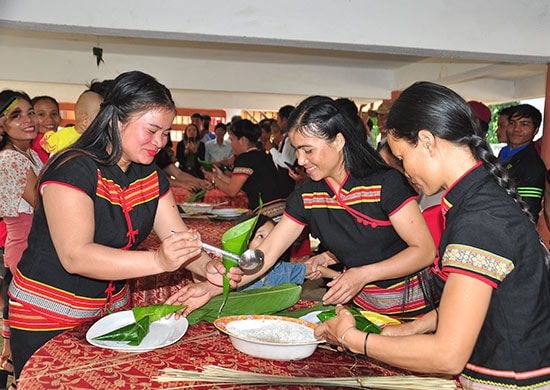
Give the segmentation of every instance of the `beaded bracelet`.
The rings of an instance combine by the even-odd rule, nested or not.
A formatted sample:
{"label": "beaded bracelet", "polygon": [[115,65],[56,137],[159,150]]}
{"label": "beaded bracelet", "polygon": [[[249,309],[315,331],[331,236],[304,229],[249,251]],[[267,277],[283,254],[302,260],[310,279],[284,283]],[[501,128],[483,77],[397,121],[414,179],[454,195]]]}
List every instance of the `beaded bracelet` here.
{"label": "beaded bracelet", "polygon": [[344,345],[344,339],[347,332],[356,327],[353,325],[349,327],[343,332],[343,333],[341,337],[341,346],[344,351],[346,350],[345,346]]}
{"label": "beaded bracelet", "polygon": [[364,341],[364,349],[363,347],[365,357],[368,357],[367,352],[367,340],[370,334],[370,332],[366,332],[365,338]]}

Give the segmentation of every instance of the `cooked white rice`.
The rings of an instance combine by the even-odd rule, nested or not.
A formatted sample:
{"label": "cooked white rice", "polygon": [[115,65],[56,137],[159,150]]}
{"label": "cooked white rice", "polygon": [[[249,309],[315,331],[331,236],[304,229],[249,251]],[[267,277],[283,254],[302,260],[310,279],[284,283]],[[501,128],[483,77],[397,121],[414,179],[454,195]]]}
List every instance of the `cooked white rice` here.
{"label": "cooked white rice", "polygon": [[226,327],[227,331],[239,337],[249,340],[264,342],[286,344],[295,344],[315,341],[314,330],[306,326],[291,322],[279,320],[244,320],[242,321],[235,321],[228,323]]}

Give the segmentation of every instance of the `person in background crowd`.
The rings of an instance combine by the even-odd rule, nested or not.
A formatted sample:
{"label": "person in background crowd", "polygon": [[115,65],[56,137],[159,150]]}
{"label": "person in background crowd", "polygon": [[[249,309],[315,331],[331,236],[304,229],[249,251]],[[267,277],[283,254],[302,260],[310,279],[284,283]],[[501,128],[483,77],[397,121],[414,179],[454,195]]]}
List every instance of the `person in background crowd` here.
{"label": "person in background crowd", "polygon": [[509,122],[509,117],[512,111],[512,107],[508,107],[501,109],[498,113],[497,125],[496,132],[497,139],[499,143],[508,143],[507,134],[507,129]]}
{"label": "person in background crowd", "polygon": [[[28,237],[37,201],[35,188],[37,183],[37,177],[43,164],[36,152],[31,149],[31,145],[38,132],[38,121],[29,97],[25,93],[9,90],[5,90],[0,93],[0,107],[13,98],[17,98],[17,104],[6,113],[6,119],[3,125],[4,134],[0,146],[0,209],[0,213],[6,228],[6,235],[4,257],[4,277],[2,294],[4,303],[8,302],[7,289],[23,252],[27,248]],[[8,305],[5,303],[3,310],[3,325],[2,334],[4,341],[0,364],[6,371],[13,372]]]}
{"label": "person in background crowd", "polygon": [[264,204],[283,197],[276,169],[269,156],[259,149],[256,144],[260,134],[260,127],[247,120],[241,120],[234,123],[229,134],[232,148],[236,156],[234,164],[232,176],[225,175],[221,169],[214,165],[214,172],[204,172],[205,178],[227,195],[234,196],[241,190],[247,194],[249,208],[253,210],[259,206],[260,196]]}
{"label": "person in background crowd", "polygon": [[37,96],[31,100],[36,116],[38,119],[39,124],[37,137],[32,142],[31,148],[36,151],[43,163],[47,161],[50,155],[41,147],[40,142],[46,132],[57,132],[61,118],[60,116],[59,107],[57,100],[50,96]]}
{"label": "person in background crowd", "polygon": [[498,164],[466,102],[454,92],[443,86],[427,82],[419,82],[404,90],[394,104],[388,118],[388,141],[395,156],[402,161],[405,171],[428,196],[445,188],[443,204],[446,223],[440,245],[441,256],[435,269],[435,284],[441,295],[439,308],[417,320],[400,325],[385,327],[380,335],[363,332],[355,328],[355,319],[344,306],[337,306],[337,317],[320,324],[315,331],[316,336],[325,338],[334,345],[407,370],[432,374],[459,375],[464,389],[505,389],[512,388],[547,389],[550,382],[550,299],[549,276],[544,254],[535,226],[522,208],[521,199]]}
{"label": "person in background crowd", "polygon": [[539,129],[542,119],[542,114],[538,109],[528,104],[520,104],[522,105],[513,106],[510,112],[507,130],[507,135],[508,145],[501,149],[499,155],[499,159],[501,163],[507,170],[510,177],[515,181],[518,192],[528,206],[532,217],[536,224],[542,207],[542,199],[545,187],[546,167],[543,161],[537,151],[533,140]]}
{"label": "person in background crowd", "polygon": [[377,109],[371,112],[376,116],[377,120],[377,125],[379,132],[379,138],[378,142],[383,141],[387,136],[387,117],[390,111],[392,106],[392,102],[384,100],[378,107]]}
{"label": "person in background crowd", "polygon": [[191,123],[197,127],[197,129],[202,129],[203,127],[202,115],[199,113],[193,113],[190,118],[191,118]]}
{"label": "person in background crowd", "polygon": [[266,153],[270,153],[267,148],[270,141],[273,141],[274,137],[272,131],[272,124],[276,120],[268,118],[266,119],[262,119],[258,124],[260,128],[261,132],[258,142],[258,146],[266,151]]}
{"label": "person in background crowd", "polygon": [[202,126],[200,127],[201,141],[205,144],[216,138],[214,134],[210,132],[211,117],[207,114],[203,114],[205,115],[202,115]]}
{"label": "person in background crowd", "polygon": [[205,160],[211,162],[215,162],[224,160],[228,159],[233,155],[233,151],[230,145],[227,144],[224,139],[226,132],[226,126],[222,123],[218,123],[215,127],[215,132],[216,138],[210,141],[205,144]]}
{"label": "person in background crowd", "polygon": [[[221,262],[212,260],[204,253],[198,232],[187,228],[180,216],[164,173],[153,162],[155,156],[166,144],[176,111],[170,91],[151,76],[134,70],[118,75],[108,92],[96,118],[75,144],[50,158],[39,179],[39,203],[33,221],[27,249],[18,265],[9,288],[13,354],[16,377],[20,374],[25,363],[36,350],[53,337],[84,322],[97,319],[111,310],[127,309],[130,305],[127,279],[178,270],[181,266],[220,286],[225,269]],[[163,240],[158,250],[153,252],[135,250],[153,229]],[[242,271],[232,267],[228,275],[234,287],[241,280]],[[195,297],[186,303],[188,312],[196,308]]]}
{"label": "person in background crowd", "polygon": [[491,122],[491,110],[486,105],[481,102],[477,101],[468,101],[468,104],[479,122],[482,133],[485,137],[488,131],[490,120]]}
{"label": "person in background crowd", "polygon": [[[285,105],[278,110],[277,123],[280,130],[280,136],[282,139],[277,146],[277,148],[273,142],[269,142],[266,148],[270,153],[279,173],[280,181],[283,187],[283,197],[286,197],[294,190],[295,182],[289,174],[289,169],[295,166],[296,158],[296,151],[288,137],[288,131],[287,127],[288,119],[294,108],[292,105]],[[276,138],[274,142],[278,142]]]}
{"label": "person in background crowd", "polygon": [[57,131],[47,131],[40,142],[41,147],[48,153],[52,154],[60,151],[71,145],[83,134],[93,121],[98,113],[105,94],[112,80],[106,80],[102,82],[94,81],[89,88],[80,95],[75,104],[75,125],[66,127]]}
{"label": "person in background crowd", "polygon": [[202,179],[204,178],[199,161],[199,159],[204,160],[205,156],[205,145],[200,139],[199,128],[194,124],[192,123],[187,125],[183,138],[178,144],[176,148],[176,157],[179,164],[179,168],[183,171],[191,175]]}
{"label": "person in background crowd", "polygon": [[159,150],[154,160],[158,167],[162,169],[168,177],[171,187],[177,187],[185,189],[189,191],[196,192],[209,187],[209,182],[206,181],[193,176],[179,169],[175,163],[177,160],[172,149],[172,142],[169,138],[166,146]]}

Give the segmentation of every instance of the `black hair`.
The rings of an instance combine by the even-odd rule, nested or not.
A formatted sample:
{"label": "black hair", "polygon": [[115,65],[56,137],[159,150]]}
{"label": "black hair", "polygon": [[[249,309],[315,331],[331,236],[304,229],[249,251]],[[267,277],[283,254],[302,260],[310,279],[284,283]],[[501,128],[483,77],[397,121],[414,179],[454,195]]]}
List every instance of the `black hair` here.
{"label": "black hair", "polygon": [[200,118],[202,121],[202,115],[199,113],[193,113],[191,116],[191,118]]}
{"label": "black hair", "polygon": [[78,155],[87,155],[100,164],[105,165],[115,165],[120,159],[122,155],[122,145],[119,124],[126,124],[131,117],[149,110],[157,108],[167,109],[176,112],[176,107],[169,90],[152,76],[139,71],[130,71],[120,75],[114,80],[105,97],[98,114],[84,133],[71,147],[63,150],[55,155],[48,163],[44,171],[51,166],[57,166]]}
{"label": "black hair", "polygon": [[360,137],[367,137],[367,131],[364,123],[358,114],[358,108],[356,104],[351,100],[347,98],[339,98],[334,101],[340,111],[345,112],[348,117],[352,122]]}
{"label": "black hair", "polygon": [[283,118],[287,119],[291,116],[290,115],[294,109],[294,106],[290,105],[285,105],[279,109],[278,114],[279,118]]}
{"label": "black hair", "polygon": [[270,131],[271,133],[271,127],[272,123],[276,120],[269,118],[265,118],[267,119],[262,119],[259,123],[260,128],[264,130],[269,133]]}
{"label": "black hair", "polygon": [[[187,141],[198,142],[200,141],[200,130],[195,124],[191,123],[187,125],[185,130],[183,134],[183,141]],[[189,137],[187,134],[187,129],[191,126],[195,128],[197,133],[196,137]]]}
{"label": "black hair", "polygon": [[90,83],[89,82],[88,89],[84,92],[92,92],[96,93],[102,97],[102,98],[106,98],[105,97],[112,86],[115,80],[109,79],[101,81],[93,79]]}
{"label": "black hair", "polygon": [[342,110],[332,98],[324,96],[311,96],[302,101],[294,110],[289,118],[288,128],[289,132],[296,131],[306,136],[311,136],[323,139],[328,142],[333,142],[340,132],[345,139],[344,154],[345,170],[360,178],[384,168],[389,169],[378,153],[368,143],[364,126],[362,131],[356,130],[360,119],[357,115],[351,116],[347,110]]}
{"label": "black hair", "polygon": [[[9,104],[10,100],[14,97],[20,100],[24,100],[28,102],[32,108],[31,98],[25,92],[21,91],[8,90],[4,90],[0,92],[0,106],[4,106],[5,104]],[[9,135],[4,130],[2,139],[0,142],[0,150],[4,148],[9,140]]]}
{"label": "black hair", "polygon": [[52,102],[56,107],[59,112],[59,104],[56,99],[51,96],[45,95],[40,95],[42,96],[37,96],[31,99],[31,104],[34,108],[34,105],[38,102],[42,100],[48,100]]}
{"label": "black hair", "polygon": [[248,139],[252,143],[256,143],[261,134],[260,126],[252,123],[248,118],[243,120],[239,120],[233,123],[230,131],[238,138],[244,137]]}
{"label": "black hair", "polygon": [[227,131],[227,127],[224,123],[220,122],[216,124],[215,129],[215,130],[219,128],[223,128],[224,131]]}
{"label": "black hair", "polygon": [[476,118],[466,101],[455,92],[444,86],[429,82],[417,82],[404,90],[394,103],[388,117],[387,126],[391,135],[396,138],[405,140],[415,146],[418,142],[418,131],[425,129],[429,131],[435,136],[458,145],[468,146],[475,158],[481,161],[501,187],[520,204],[523,210],[532,219],[527,207],[520,197],[509,176],[493,153],[489,145],[483,136]]}
{"label": "black hair", "polygon": [[503,108],[498,112],[498,116],[505,115],[509,118],[511,114],[512,113],[515,106],[510,106],[508,107]]}
{"label": "black hair", "polygon": [[509,115],[509,119],[515,116],[519,118],[530,118],[533,122],[535,129],[539,127],[542,121],[542,115],[540,111],[532,105],[526,104],[519,104],[521,105],[512,106]]}
{"label": "black hair", "polygon": [[[272,218],[263,214],[259,214],[258,219],[252,231],[250,236],[249,243],[254,237],[259,228],[269,222],[273,223],[273,225],[278,224]],[[291,261],[291,255],[292,245],[279,257],[279,260],[286,261]],[[253,214],[249,214],[242,217],[238,219],[237,223],[241,223],[251,219],[257,215],[254,213]]]}

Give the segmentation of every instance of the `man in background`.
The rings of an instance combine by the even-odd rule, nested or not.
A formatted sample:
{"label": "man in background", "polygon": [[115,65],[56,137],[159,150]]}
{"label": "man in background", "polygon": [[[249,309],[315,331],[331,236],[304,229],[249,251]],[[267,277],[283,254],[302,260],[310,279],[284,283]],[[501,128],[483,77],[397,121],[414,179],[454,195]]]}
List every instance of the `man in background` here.
{"label": "man in background", "polygon": [[508,145],[501,149],[499,155],[499,159],[502,164],[508,171],[510,177],[514,180],[519,194],[528,206],[530,212],[535,222],[537,222],[542,206],[542,199],[545,186],[546,166],[537,151],[533,140],[539,129],[542,119],[542,114],[538,109],[528,104],[522,104],[512,107],[510,112],[508,125],[506,134],[507,134]]}
{"label": "man in background", "polygon": [[233,151],[231,146],[224,141],[224,139],[226,132],[226,124],[219,122],[215,127],[215,131],[216,139],[210,141],[205,144],[205,160],[211,162],[216,162],[228,159],[233,155]]}

